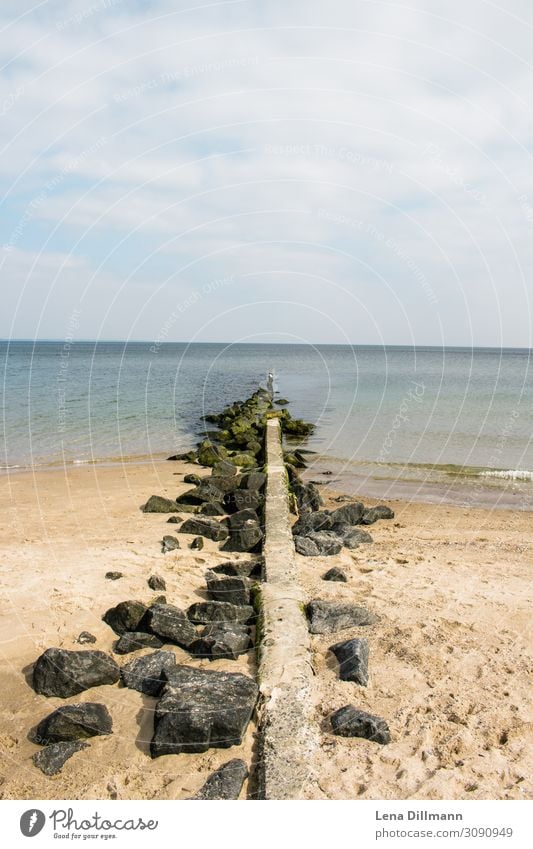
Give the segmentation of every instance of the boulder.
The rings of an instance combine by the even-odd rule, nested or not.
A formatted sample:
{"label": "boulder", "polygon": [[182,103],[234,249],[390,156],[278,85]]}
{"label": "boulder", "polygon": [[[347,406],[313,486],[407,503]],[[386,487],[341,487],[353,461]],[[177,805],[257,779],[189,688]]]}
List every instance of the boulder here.
{"label": "boulder", "polygon": [[217,446],[208,440],[204,440],[198,447],[197,456],[199,464],[204,466],[213,467],[221,460],[227,458],[227,450],[222,446]]}
{"label": "boulder", "polygon": [[236,511],[242,511],[246,509],[250,509],[256,511],[262,507],[264,502],[264,497],[258,490],[248,489],[238,489],[233,493],[231,495],[231,506]]}
{"label": "boulder", "polygon": [[170,535],[164,535],[162,541],[162,550],[165,554],[180,548],[179,540],[175,537]]}
{"label": "boulder", "polygon": [[366,687],[368,683],[368,673],[369,645],[367,640],[358,638],[340,642],[330,647],[330,649],[337,659],[339,663],[339,676],[341,680],[354,682]]}
{"label": "boulder", "polygon": [[241,792],[244,782],[248,775],[248,769],[246,764],[243,760],[237,759],[232,759],[223,765],[209,776],[206,782],[191,800],[237,800]]}
{"label": "boulder", "polygon": [[127,632],[132,631],[143,630],[138,628],[139,624],[145,615],[148,608],[144,603],[134,600],[122,601],[114,607],[107,610],[103,617],[103,621],[111,627],[116,634],[120,636]]}
{"label": "boulder", "polygon": [[181,516],[172,516],[167,520],[167,523],[180,524],[183,520]]}
{"label": "boulder", "polygon": [[395,515],[394,511],[386,505],[379,505],[378,506],[371,508],[365,510],[362,519],[362,524],[368,525],[372,524],[381,519],[393,519]]}
{"label": "boulder", "polygon": [[152,495],[143,507],[143,512],[148,513],[165,513],[178,512],[179,508],[177,502],[162,496]]}
{"label": "boulder", "polygon": [[209,658],[211,660],[222,658],[235,659],[240,655],[247,652],[253,644],[251,640],[248,628],[237,623],[220,623],[208,624],[189,648],[189,651],[196,656]]}
{"label": "boulder", "polygon": [[237,466],[243,469],[248,469],[252,468],[256,466],[256,461],[255,456],[248,453],[241,452],[239,453],[235,453],[231,458],[233,463]]}
{"label": "boulder", "polygon": [[187,611],[187,616],[191,622],[199,624],[208,624],[218,622],[246,623],[253,619],[254,615],[254,611],[251,606],[241,605],[235,605],[228,602],[213,601],[196,603],[190,606]]}
{"label": "boulder", "polygon": [[217,541],[225,540],[228,536],[228,530],[225,526],[215,519],[204,517],[195,517],[186,520],[180,528],[178,532],[187,534],[198,535]]}
{"label": "boulder", "polygon": [[291,486],[296,499],[300,513],[304,513],[318,511],[324,505],[318,489],[313,483],[306,484],[294,482]]}
{"label": "boulder", "polygon": [[347,577],[344,571],[337,567],[331,567],[321,578],[326,581],[341,582],[347,582]]}
{"label": "boulder", "polygon": [[214,601],[230,602],[235,605],[249,605],[251,586],[249,580],[243,577],[235,576],[226,576],[222,577],[207,571],[206,576],[207,592],[210,599]]}
{"label": "boulder", "polygon": [[147,582],[150,589],[157,591],[162,590],[166,590],[166,581],[160,575],[154,574],[150,576]]}
{"label": "boulder", "polygon": [[170,604],[155,603],[147,612],[142,624],[144,628],[167,643],[173,643],[183,648],[187,649],[196,637],[196,630],[184,611]]}
{"label": "boulder", "polygon": [[79,644],[94,644],[97,640],[95,636],[89,632],[83,630],[78,636],[76,642]]}
{"label": "boulder", "polygon": [[47,696],[55,696],[66,698],[80,693],[92,687],[115,683],[119,680],[120,672],[119,667],[111,656],[100,651],[95,650],[79,651],[72,651],[56,648],[49,648],[36,661],[33,671],[33,688],[37,693]]}
{"label": "boulder", "polygon": [[388,744],[391,739],[389,728],[386,722],[381,718],[358,709],[351,704],[343,707],[333,713],[330,718],[333,733],[338,736],[363,738],[384,745]]}
{"label": "boulder", "polygon": [[223,477],[230,476],[236,476],[238,471],[236,465],[229,460],[221,460],[214,465],[212,473],[215,476]]}
{"label": "boulder", "polygon": [[330,514],[334,523],[345,523],[351,525],[356,525],[360,524],[365,510],[363,503],[359,502],[353,502],[342,505]]}
{"label": "boulder", "polygon": [[307,614],[310,633],[315,634],[328,634],[354,627],[371,625],[378,621],[378,617],[371,613],[365,608],[349,603],[343,603],[321,600],[313,600],[307,606]]}
{"label": "boulder", "polygon": [[197,463],[197,452],[193,450],[177,454],[176,454],[167,458],[168,461],[183,461],[191,463]]}
{"label": "boulder", "polygon": [[193,539],[188,547],[192,550],[202,550],[204,546],[204,542],[203,537],[199,536],[198,536],[194,538]]}
{"label": "boulder", "polygon": [[332,556],[337,554],[341,551],[343,543],[341,538],[331,531],[316,531],[308,534],[307,539],[313,542],[317,547],[319,555],[324,556]]}
{"label": "boulder", "polygon": [[199,475],[195,474],[186,474],[183,479],[185,483],[190,484],[197,486],[201,483],[202,479]]}
{"label": "boulder", "polygon": [[68,742],[60,742],[52,744],[37,752],[32,756],[32,760],[35,766],[39,768],[45,775],[52,776],[58,774],[66,762],[77,752],[89,747],[89,744],[81,741],[72,741]]}
{"label": "boulder", "polygon": [[145,648],[160,648],[163,644],[161,640],[154,634],[150,634],[145,632],[129,632],[120,637],[114,648],[114,652],[121,655],[130,653]]}
{"label": "boulder", "polygon": [[199,515],[216,516],[224,516],[226,513],[226,508],[222,502],[205,502],[199,509]]}
{"label": "boulder", "polygon": [[245,577],[260,576],[262,567],[261,561],[257,560],[252,561],[231,561],[219,564],[209,570],[210,572],[231,576]]}
{"label": "boulder", "polygon": [[242,475],[240,479],[239,486],[240,489],[248,489],[258,491],[260,492],[264,490],[266,479],[266,475],[262,472],[249,472]]}
{"label": "boulder", "polygon": [[317,544],[307,537],[301,536],[294,536],[295,551],[302,556],[311,557],[319,556],[320,553]]}
{"label": "boulder", "polygon": [[368,544],[373,542],[373,539],[369,533],[358,529],[353,529],[351,533],[347,534],[343,537],[343,543],[346,548],[354,549],[363,544]]}
{"label": "boulder", "polygon": [[157,704],[154,719],[154,731],[150,751],[153,758],[166,754],[197,753],[205,752],[210,748],[228,748],[234,745],[240,745],[255,706],[258,694],[258,686],[250,677],[237,673],[215,672],[179,665],[164,674],[167,680],[162,696]]}
{"label": "boulder", "polygon": [[64,741],[71,741],[89,738],[95,736],[107,735],[112,733],[112,719],[105,705],[98,703],[81,703],[61,706],[46,717],[39,723],[33,736],[35,741],[42,745],[47,745]]}
{"label": "boulder", "polygon": [[293,524],[292,531],[293,535],[306,535],[312,532],[331,530],[333,522],[329,511],[318,511],[304,514]]}
{"label": "boulder", "polygon": [[221,550],[226,551],[239,551],[244,552],[253,550],[258,546],[262,539],[263,535],[257,514],[254,510],[246,509],[230,515],[227,521],[229,530],[229,536]]}
{"label": "boulder", "polygon": [[158,696],[161,689],[163,678],[162,679],[163,670],[169,670],[176,665],[176,659],[174,653],[170,651],[156,651],[150,654],[137,658],[124,665],[121,670],[121,677],[125,687],[136,690],[150,696]]}

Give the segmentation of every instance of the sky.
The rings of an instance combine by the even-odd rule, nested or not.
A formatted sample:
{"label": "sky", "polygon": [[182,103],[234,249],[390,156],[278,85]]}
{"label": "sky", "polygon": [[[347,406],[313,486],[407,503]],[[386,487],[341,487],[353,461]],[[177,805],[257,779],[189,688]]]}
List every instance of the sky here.
{"label": "sky", "polygon": [[533,193],[533,113],[531,109],[533,10],[530,0],[405,0],[282,0],[224,0],[220,2],[113,0],[34,2],[3,0],[0,11],[1,338],[138,339],[159,343],[170,341],[278,342],[532,347]]}

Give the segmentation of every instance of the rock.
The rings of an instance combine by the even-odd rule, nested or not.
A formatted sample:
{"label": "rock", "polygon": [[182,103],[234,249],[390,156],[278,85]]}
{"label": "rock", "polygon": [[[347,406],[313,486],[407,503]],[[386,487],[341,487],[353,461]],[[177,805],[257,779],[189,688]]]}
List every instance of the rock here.
{"label": "rock", "polygon": [[264,489],[266,481],[266,475],[262,472],[249,472],[242,475],[240,480],[239,487],[241,489],[248,489],[261,492]]}
{"label": "rock", "polygon": [[233,476],[237,475],[237,469],[236,465],[232,462],[228,460],[221,460],[214,465],[212,474],[215,476],[225,477],[226,476]]}
{"label": "rock", "polygon": [[89,632],[85,631],[82,631],[77,638],[76,642],[79,644],[94,644],[97,640],[95,636]]}
{"label": "rock", "polygon": [[237,800],[241,792],[244,782],[248,775],[248,769],[246,764],[243,760],[237,759],[232,759],[211,774],[205,783],[192,800]]}
{"label": "rock", "polygon": [[206,440],[199,444],[197,455],[199,464],[205,466],[214,467],[217,462],[222,459],[225,459],[227,455],[226,449],[222,446],[217,446],[208,440]]}
{"label": "rock", "polygon": [[158,696],[161,689],[163,680],[162,676],[163,670],[169,670],[176,665],[176,659],[174,653],[170,651],[156,651],[150,654],[137,658],[124,665],[121,670],[121,676],[125,687],[136,690],[150,696]]}
{"label": "rock", "polygon": [[191,463],[197,462],[197,452],[191,449],[190,451],[177,454],[167,458],[168,461],[183,461]]}
{"label": "rock", "polygon": [[320,553],[317,544],[307,537],[301,536],[295,536],[294,539],[295,549],[297,553],[303,556],[310,557],[319,556]]}
{"label": "rock", "polygon": [[208,657],[211,661],[219,658],[236,659],[240,655],[247,652],[252,645],[248,627],[235,623],[219,623],[209,624],[203,629],[199,636],[189,647],[189,651],[197,657]]}
{"label": "rock", "polygon": [[315,531],[322,531],[331,530],[333,523],[329,511],[319,511],[303,514],[294,524],[291,532],[295,535],[306,535]]}
{"label": "rock", "polygon": [[360,502],[351,502],[353,503],[348,503],[332,512],[331,515],[333,523],[345,523],[351,525],[356,525],[360,524],[365,510],[364,505]]}
{"label": "rock", "polygon": [[340,582],[347,582],[347,577],[344,571],[337,567],[332,567],[322,576],[323,580],[327,581]]}
{"label": "rock", "polygon": [[277,399],[274,403],[280,406],[287,406],[289,403],[290,402],[286,399]]}
{"label": "rock", "polygon": [[341,708],[332,714],[330,718],[333,733],[338,736],[363,738],[384,745],[388,744],[391,739],[389,728],[386,722],[381,718],[358,709],[350,704]]}
{"label": "rock", "polygon": [[257,700],[258,687],[252,679],[239,673],[213,672],[179,665],[164,674],[167,680],[162,696],[156,706],[154,721],[154,732],[150,751],[153,758],[167,754],[194,753],[204,752],[211,748],[227,748],[234,745],[240,745]]}
{"label": "rock", "polygon": [[326,556],[332,556],[338,554],[342,548],[342,539],[331,531],[316,531],[308,534],[307,539],[313,542],[317,547],[319,555]]}
{"label": "rock", "polygon": [[119,636],[129,631],[143,630],[138,628],[139,624],[145,615],[148,607],[142,602],[134,600],[120,602],[120,603],[107,611],[102,618],[115,632]]}
{"label": "rock", "polygon": [[226,510],[224,504],[220,502],[205,502],[201,507],[198,513],[202,515],[213,516],[223,516],[226,514]]}
{"label": "rock", "polygon": [[119,667],[111,656],[100,651],[95,650],[79,651],[71,651],[55,648],[49,648],[36,661],[33,671],[33,688],[37,693],[47,696],[58,696],[64,698],[78,694],[92,687],[108,684],[114,684],[119,680],[120,674]]}
{"label": "rock", "polygon": [[165,535],[162,540],[162,550],[165,554],[172,551],[180,548],[179,540],[175,537],[170,535]]}
{"label": "rock", "polygon": [[244,552],[254,550],[259,544],[262,539],[263,535],[257,514],[254,510],[246,509],[230,515],[227,521],[229,529],[229,537],[222,548],[221,551],[240,551]]}
{"label": "rock", "polygon": [[160,576],[156,574],[152,574],[148,580],[148,584],[149,588],[155,591],[162,590],[166,590],[166,581]]}
{"label": "rock", "polygon": [[241,605],[234,605],[228,602],[209,601],[196,603],[190,606],[187,611],[187,615],[190,621],[199,624],[206,624],[218,622],[229,622],[246,623],[254,617],[254,611],[251,606]]}
{"label": "rock", "polygon": [[313,483],[306,484],[293,482],[292,489],[296,498],[299,510],[302,513],[317,511],[323,506],[323,501],[317,488]]}
{"label": "rock", "polygon": [[363,531],[354,529],[352,532],[343,537],[343,542],[344,546],[350,549],[358,548],[362,544],[368,544],[373,542],[371,535]]}
{"label": "rock", "polygon": [[259,491],[250,489],[238,489],[233,493],[231,495],[231,504],[236,511],[241,511],[246,509],[250,509],[256,511],[262,507],[264,502],[264,497]]}
{"label": "rock", "polygon": [[250,582],[245,578],[237,576],[220,577],[214,573],[206,572],[206,578],[207,590],[209,598],[214,601],[218,601],[229,602],[235,605],[250,605]]}
{"label": "rock", "polygon": [[143,507],[143,512],[162,513],[178,512],[179,508],[176,501],[160,496],[152,495]]}
{"label": "rock", "polygon": [[111,734],[112,730],[112,719],[106,706],[99,703],[82,703],[61,706],[46,717],[39,723],[33,736],[34,741],[44,745],[66,741],[70,741]]}
{"label": "rock", "polygon": [[202,550],[204,546],[204,542],[203,537],[199,536],[196,536],[191,542],[189,546],[190,550]]}
{"label": "rock", "polygon": [[196,637],[196,630],[184,611],[172,605],[156,603],[148,610],[143,623],[145,629],[149,631],[167,643],[172,642],[186,650]]}
{"label": "rock", "polygon": [[223,525],[219,523],[216,519],[195,517],[185,521],[178,531],[181,533],[199,535],[215,541],[220,541],[228,538],[228,529]]}
{"label": "rock", "polygon": [[244,469],[248,469],[252,468],[256,466],[256,460],[254,456],[247,453],[242,452],[240,453],[235,453],[231,458],[233,463],[237,466]]}
{"label": "rock", "polygon": [[123,577],[123,573],[119,571],[108,571],[105,575],[105,579],[112,580],[117,580]]}
{"label": "rock", "polygon": [[319,600],[313,600],[307,606],[307,612],[310,634],[328,634],[349,628],[370,625],[378,621],[378,617],[362,607],[353,604]]}
{"label": "rock", "polygon": [[180,505],[186,503],[199,505],[208,502],[223,502],[225,494],[233,492],[238,487],[239,481],[238,477],[234,476],[214,476],[202,479],[201,483],[194,489],[188,491],[178,496],[177,501]]}
{"label": "rock", "polygon": [[32,756],[32,760],[35,766],[39,768],[44,774],[50,776],[58,774],[66,762],[77,752],[89,747],[89,744],[81,741],[71,741],[52,744],[37,752]]}
{"label": "rock", "polygon": [[330,649],[336,657],[339,662],[339,675],[341,680],[347,681],[351,681],[366,687],[368,683],[368,673],[369,645],[367,640],[363,638],[361,639],[352,639],[340,642],[330,647]]}
{"label": "rock", "polygon": [[179,524],[183,521],[181,516],[171,516],[167,521],[167,523]]}
{"label": "rock", "polygon": [[196,486],[200,485],[202,479],[199,475],[195,474],[186,474],[183,479],[185,483],[190,484]]}
{"label": "rock", "polygon": [[145,632],[129,632],[120,637],[116,644],[114,649],[115,653],[123,655],[136,651],[143,648],[160,648],[163,644],[159,638],[154,634],[149,634]]}
{"label": "rock", "polygon": [[378,506],[371,508],[365,510],[361,522],[366,525],[372,524],[381,519],[393,519],[395,515],[394,511],[386,505],[379,505]]}
{"label": "rock", "polygon": [[254,561],[231,561],[219,564],[216,566],[211,568],[210,572],[232,576],[245,577],[260,576],[262,567],[261,561],[256,560]]}

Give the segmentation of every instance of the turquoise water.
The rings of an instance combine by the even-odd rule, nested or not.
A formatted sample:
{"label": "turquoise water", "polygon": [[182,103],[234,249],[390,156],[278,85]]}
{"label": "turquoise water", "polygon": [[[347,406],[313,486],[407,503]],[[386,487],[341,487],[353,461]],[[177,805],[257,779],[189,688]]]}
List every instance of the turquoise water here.
{"label": "turquoise water", "polygon": [[230,399],[246,397],[270,369],[275,372],[278,392],[289,399],[292,413],[317,423],[317,431],[308,446],[318,452],[317,462],[331,462],[336,469],[354,468],[376,478],[440,479],[452,474],[481,477],[494,484],[509,480],[531,486],[533,475],[532,413],[533,409],[532,352],[523,350],[273,345],[171,344],[84,342],[0,342],[0,366],[2,378],[2,446],[0,464],[4,469],[65,463],[85,463],[166,454],[192,446],[204,412],[218,410]]}

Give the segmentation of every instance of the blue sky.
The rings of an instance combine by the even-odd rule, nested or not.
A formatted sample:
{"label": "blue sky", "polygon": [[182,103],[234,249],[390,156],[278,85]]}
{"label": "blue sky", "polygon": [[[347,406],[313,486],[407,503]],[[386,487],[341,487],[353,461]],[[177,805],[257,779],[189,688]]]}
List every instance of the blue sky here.
{"label": "blue sky", "polygon": [[0,85],[2,213],[0,227],[3,299],[0,336],[11,338],[64,338],[75,321],[79,338],[479,345],[531,346],[531,276],[533,256],[533,117],[531,113],[533,10],[528,2],[509,0],[502,9],[492,2],[350,0],[274,2],[239,0],[218,3],[114,0],[27,3],[4,0],[0,13],[2,75]]}

